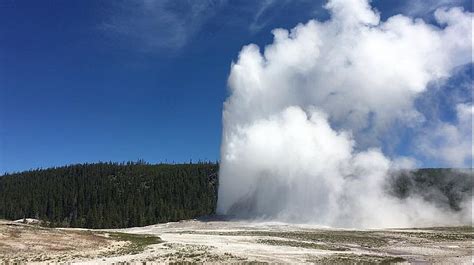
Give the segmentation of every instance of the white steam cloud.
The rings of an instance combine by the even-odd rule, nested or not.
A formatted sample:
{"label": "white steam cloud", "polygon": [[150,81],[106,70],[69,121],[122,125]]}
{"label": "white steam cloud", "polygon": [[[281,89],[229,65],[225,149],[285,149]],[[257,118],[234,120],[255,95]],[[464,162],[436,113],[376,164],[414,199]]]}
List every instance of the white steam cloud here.
{"label": "white steam cloud", "polygon": [[472,168],[472,155],[474,152],[472,119],[474,112],[474,106],[465,104],[459,104],[456,106],[457,124],[443,123],[437,124],[437,126],[422,133],[419,138],[419,147],[420,151],[427,156],[444,162],[449,165],[450,165],[460,168],[469,163]]}
{"label": "white steam cloud", "polygon": [[[449,212],[414,196],[402,200],[387,195],[385,187],[390,170],[412,163],[410,158],[389,158],[377,147],[380,139],[394,123],[410,126],[418,123],[424,118],[414,107],[415,98],[426,90],[430,81],[448,77],[454,68],[472,61],[472,14],[457,8],[435,10],[435,17],[439,27],[401,15],[394,16],[383,22],[366,0],[332,0],[325,5],[331,14],[331,19],[324,22],[312,20],[291,30],[274,29],[274,42],[264,48],[263,55],[256,45],[245,46],[240,53],[238,61],[232,65],[229,81],[231,95],[224,104],[218,212],[242,217],[267,218],[285,221],[317,223],[321,225],[355,227],[384,227],[470,223],[470,200],[466,211]],[[472,106],[459,106],[459,115],[472,115]],[[426,142],[426,150],[432,150],[433,146]],[[463,128],[456,136],[462,137],[465,133]],[[464,140],[456,139],[457,143],[464,144]]]}

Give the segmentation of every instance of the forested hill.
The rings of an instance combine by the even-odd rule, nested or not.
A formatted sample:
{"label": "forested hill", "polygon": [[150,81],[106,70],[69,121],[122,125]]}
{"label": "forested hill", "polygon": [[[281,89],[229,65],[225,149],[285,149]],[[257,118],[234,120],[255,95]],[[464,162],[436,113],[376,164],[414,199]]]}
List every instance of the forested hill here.
{"label": "forested hill", "polygon": [[140,226],[162,222],[193,218],[214,213],[217,199],[217,177],[218,165],[213,163],[181,164],[160,164],[152,165],[141,162],[129,162],[127,163],[107,163],[81,164],[55,168],[35,170],[5,175],[0,177],[0,218],[8,219],[34,218],[48,221],[50,225],[61,226],[97,228],[114,228]]}
{"label": "forested hill", "polygon": [[[34,170],[0,176],[0,219],[11,219],[34,218],[43,220],[53,226],[99,228],[114,228],[138,226],[193,218],[214,213],[216,207],[218,182],[218,165],[213,163],[181,164],[174,165],[166,164],[149,165],[143,162],[129,162],[124,164],[110,163],[82,164],[55,168]],[[434,169],[421,169],[413,171],[396,171],[387,181],[387,192],[403,200],[413,195],[419,196],[440,206],[460,211],[462,202],[472,194],[473,177],[472,170]]]}
{"label": "forested hill", "polygon": [[460,169],[438,168],[429,168],[410,171],[405,170],[394,172],[389,179],[388,185],[388,189],[391,194],[401,199],[405,199],[411,196],[417,196],[431,202],[440,207],[449,208],[456,211],[461,210],[462,204],[471,198],[474,184],[473,179],[474,175],[472,169]]}

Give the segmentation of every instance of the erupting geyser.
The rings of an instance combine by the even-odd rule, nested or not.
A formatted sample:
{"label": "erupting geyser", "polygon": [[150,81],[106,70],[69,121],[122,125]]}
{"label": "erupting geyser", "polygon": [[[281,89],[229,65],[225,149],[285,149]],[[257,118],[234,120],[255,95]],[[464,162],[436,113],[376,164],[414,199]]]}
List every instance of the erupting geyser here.
{"label": "erupting geyser", "polygon": [[[283,29],[274,29],[274,42],[264,48],[263,55],[256,45],[245,46],[240,53],[238,61],[232,65],[229,81],[231,95],[224,104],[218,212],[244,218],[262,218],[284,221],[348,227],[391,227],[471,223],[472,196],[466,197],[460,210],[455,211],[429,202],[417,196],[400,199],[388,194],[386,190],[387,179],[391,170],[413,166],[414,159],[409,157],[395,157],[382,153],[382,142],[387,140],[386,135],[395,124],[416,127],[425,117],[415,107],[415,100],[427,90],[429,82],[448,78],[456,67],[472,63],[472,14],[457,8],[435,10],[434,16],[438,25],[434,26],[421,20],[398,15],[382,21],[366,0],[333,0],[325,4],[332,17],[328,21],[320,22],[314,20],[298,25],[289,32]],[[467,149],[454,166],[463,166],[465,161],[472,161],[472,128],[459,118],[459,125],[453,127],[462,139],[460,148]],[[470,104],[458,104],[459,116],[473,117],[472,100]]]}

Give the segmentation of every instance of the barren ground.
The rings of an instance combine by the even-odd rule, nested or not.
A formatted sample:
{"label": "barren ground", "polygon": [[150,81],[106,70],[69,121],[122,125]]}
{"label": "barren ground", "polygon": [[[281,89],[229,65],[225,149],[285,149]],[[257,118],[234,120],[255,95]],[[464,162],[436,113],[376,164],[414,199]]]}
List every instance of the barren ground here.
{"label": "barren ground", "polygon": [[154,262],[223,262],[250,263],[257,262],[280,263],[302,263],[306,262],[327,263],[413,263],[472,264],[473,244],[473,227],[452,227],[413,229],[355,230],[323,228],[307,225],[294,225],[279,223],[258,223],[238,221],[202,221],[190,220],[180,222],[125,229],[108,230],[58,229],[45,228],[4,221],[0,221],[0,261],[9,262],[17,261],[28,262],[68,262],[90,264],[127,262],[136,263],[145,261]]}

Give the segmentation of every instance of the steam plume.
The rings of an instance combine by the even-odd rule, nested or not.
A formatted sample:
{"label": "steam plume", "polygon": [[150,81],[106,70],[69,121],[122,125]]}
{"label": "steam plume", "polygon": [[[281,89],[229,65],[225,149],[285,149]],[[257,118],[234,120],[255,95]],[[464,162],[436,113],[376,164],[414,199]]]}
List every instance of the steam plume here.
{"label": "steam plume", "polygon": [[[371,227],[386,227],[465,223],[471,220],[472,196],[467,199],[464,210],[451,212],[414,195],[401,199],[387,193],[385,187],[390,172],[397,168],[412,165],[414,160],[410,158],[390,158],[381,151],[379,140],[395,122],[412,126],[425,118],[414,107],[414,100],[427,89],[429,82],[448,77],[454,68],[472,62],[472,14],[457,8],[435,10],[435,18],[440,27],[428,24],[421,20],[398,15],[381,22],[379,15],[366,0],[330,0],[326,6],[332,18],[324,22],[311,20],[290,30],[273,29],[274,41],[261,52],[255,44],[245,46],[241,51],[237,62],[233,64],[229,78],[230,96],[224,104],[218,212],[242,217],[267,218],[285,221],[306,222],[332,226]],[[473,106],[462,106],[467,109]]]}

